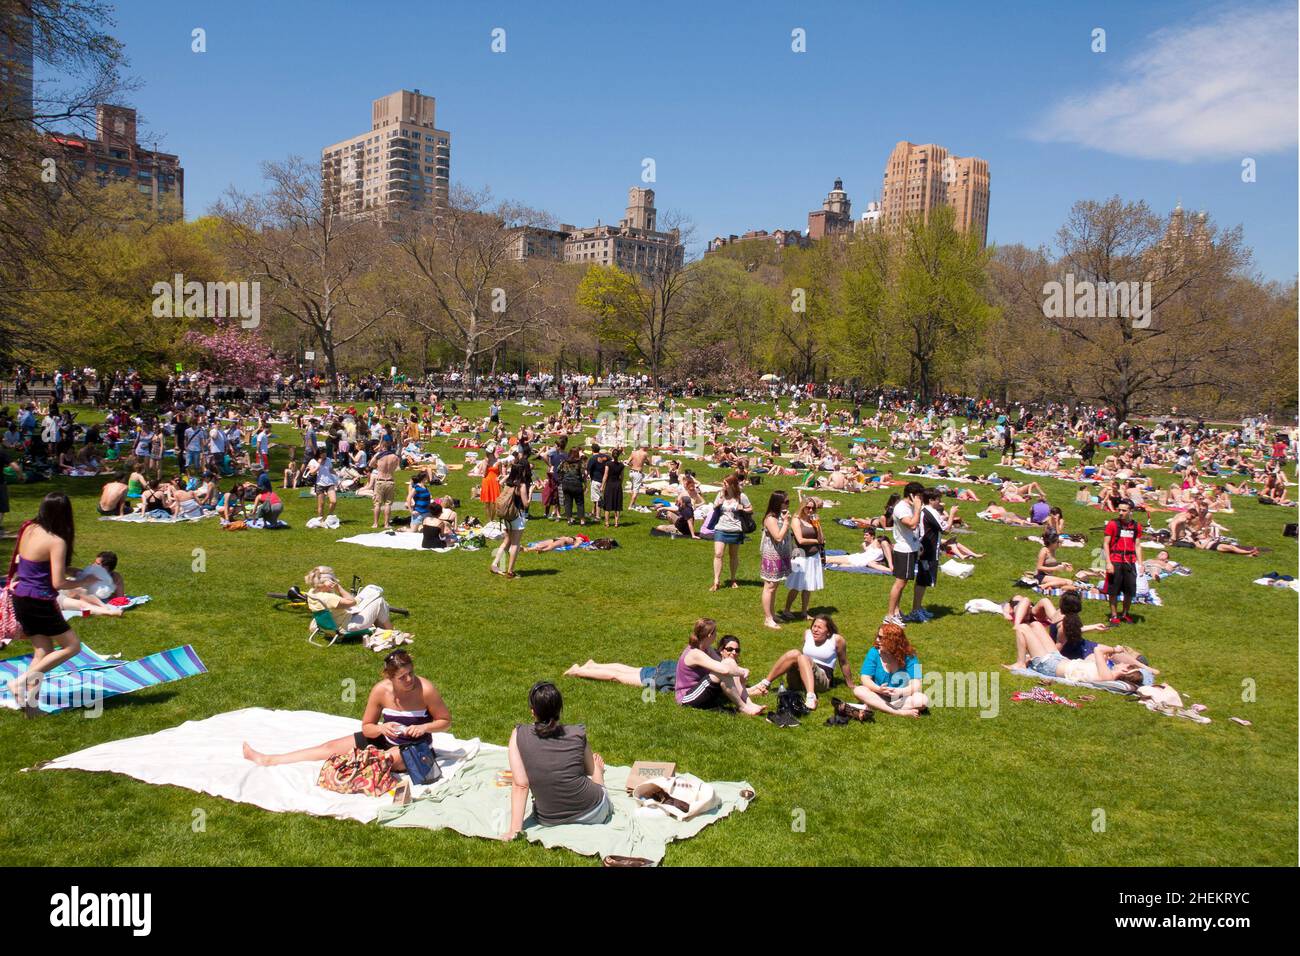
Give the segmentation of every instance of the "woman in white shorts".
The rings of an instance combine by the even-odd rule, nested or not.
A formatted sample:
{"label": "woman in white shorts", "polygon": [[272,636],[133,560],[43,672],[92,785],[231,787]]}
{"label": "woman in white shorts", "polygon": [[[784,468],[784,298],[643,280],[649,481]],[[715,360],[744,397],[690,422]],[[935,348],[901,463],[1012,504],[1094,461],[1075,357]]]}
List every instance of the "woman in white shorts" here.
{"label": "woman in white shorts", "polygon": [[[506,533],[494,555],[490,570],[494,574],[501,574],[510,579],[516,578],[514,569],[527,521],[527,509],[531,500],[531,469],[523,455],[515,449],[509,472],[497,503],[498,510],[506,499],[514,495],[519,514],[507,524]],[[504,571],[500,567],[503,557],[506,558]]]}

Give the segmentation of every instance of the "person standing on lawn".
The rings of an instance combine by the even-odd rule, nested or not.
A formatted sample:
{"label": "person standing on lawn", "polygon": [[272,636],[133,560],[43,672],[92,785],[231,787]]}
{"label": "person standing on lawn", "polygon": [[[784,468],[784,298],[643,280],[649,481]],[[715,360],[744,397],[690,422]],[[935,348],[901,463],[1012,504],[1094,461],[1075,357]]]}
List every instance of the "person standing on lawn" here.
{"label": "person standing on lawn", "polygon": [[[1137,592],[1137,570],[1142,561],[1140,536],[1142,532],[1142,526],[1132,518],[1132,504],[1126,498],[1118,505],[1116,518],[1108,521],[1104,528],[1102,548],[1106,571],[1106,591],[1111,613],[1109,623],[1113,625],[1124,623],[1134,623],[1130,615],[1131,604]],[[1117,612],[1117,602],[1121,592],[1123,596],[1123,616]]]}
{"label": "person standing on lawn", "polygon": [[888,610],[883,623],[903,626],[904,622],[898,612],[902,594],[908,582],[916,579],[920,546],[921,522],[923,509],[922,496],[925,489],[919,482],[912,481],[904,487],[902,499],[895,504],[892,515],[894,581],[890,591]]}

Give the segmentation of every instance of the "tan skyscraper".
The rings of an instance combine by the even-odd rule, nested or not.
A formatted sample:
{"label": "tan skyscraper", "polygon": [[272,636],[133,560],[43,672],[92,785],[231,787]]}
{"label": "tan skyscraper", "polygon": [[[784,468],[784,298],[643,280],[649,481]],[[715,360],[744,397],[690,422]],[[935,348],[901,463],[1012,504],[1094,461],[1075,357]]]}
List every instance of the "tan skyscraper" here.
{"label": "tan skyscraper", "polygon": [[372,125],[370,131],[323,148],[321,160],[325,196],[346,216],[377,215],[387,219],[406,208],[417,209],[446,201],[449,187],[450,133],[435,127],[435,98],[404,89],[372,101]]}
{"label": "tan skyscraper", "polygon": [[927,218],[931,210],[942,204],[951,205],[956,213],[956,226],[962,231],[976,234],[982,244],[986,243],[990,187],[987,161],[978,158],[951,156],[946,148],[935,144],[916,144],[901,140],[895,147],[886,165],[882,190],[881,219],[887,228],[896,228],[908,214],[920,213]]}

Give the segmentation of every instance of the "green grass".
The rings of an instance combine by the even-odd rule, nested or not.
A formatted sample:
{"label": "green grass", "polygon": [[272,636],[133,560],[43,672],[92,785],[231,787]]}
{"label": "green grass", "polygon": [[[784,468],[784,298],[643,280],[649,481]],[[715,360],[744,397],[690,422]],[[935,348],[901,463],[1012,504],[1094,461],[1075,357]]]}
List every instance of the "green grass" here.
{"label": "green grass", "polygon": [[[998,715],[984,720],[975,709],[940,709],[918,722],[884,717],[872,725],[825,727],[826,706],[796,729],[781,731],[764,721],[677,708],[668,696],[647,704],[634,688],[560,677],[566,666],[589,657],[642,665],[677,656],[696,617],[710,616],[743,639],[742,663],[759,672],[802,638],[795,624],[778,634],[761,627],[756,539],[742,548],[742,589],[709,594],[711,546],[649,537],[653,516],[628,512],[616,552],[522,555],[515,582],[488,575],[489,550],[438,555],[368,549],[333,541],[370,528],[368,500],[340,500],[340,532],[305,530],[314,502],[288,494],[285,532],[224,533],[214,521],[178,526],[133,526],[95,521],[98,480],[66,480],[13,488],[11,524],[33,513],[40,496],[59,487],[75,497],[80,558],[115,549],[131,593],[149,593],[154,601],[118,620],[80,620],[76,629],[95,650],[137,656],[186,642],[193,644],[211,673],[108,702],[99,720],[68,713],[32,721],[0,711],[0,864],[121,865],[360,864],[595,865],[569,852],[276,813],[110,774],[17,771],[67,752],[252,705],[360,716],[367,686],[378,677],[380,658],[356,644],[321,650],[306,644],[306,616],[275,608],[265,593],[283,590],[319,562],[383,585],[392,603],[409,608],[417,668],[438,684],[454,715],[453,733],[501,743],[527,715],[526,690],[539,678],[555,679],[566,696],[566,719],[587,724],[593,745],[611,764],[665,758],[706,779],[749,780],[759,796],[749,809],[668,850],[667,865],[860,864],[883,861],[937,865],[1295,865],[1297,837],[1296,595],[1250,585],[1264,571],[1298,572],[1294,541],[1280,535],[1295,513],[1241,498],[1225,523],[1240,540],[1276,549],[1257,559],[1178,549],[1195,574],[1160,584],[1165,607],[1139,609],[1141,624],[1115,638],[1143,649],[1187,700],[1209,705],[1210,726],[1160,716],[1106,693],[1080,709],[1008,700],[1032,681],[1001,674]],[[1006,598],[1012,577],[1032,565],[1037,546],[1013,539],[1024,531],[977,521],[963,542],[988,554],[967,581],[944,578],[927,603],[941,618],[909,629],[926,671],[993,672],[1013,654],[1010,629],[999,616],[961,613],[970,597]],[[889,578],[830,573],[815,605],[832,609],[857,668],[885,608]],[[835,517],[879,513],[884,491],[838,498],[825,520],[830,547],[854,549],[859,535],[832,522]],[[1100,527],[1102,513],[1073,504],[1075,485],[1043,482],[1073,531]],[[452,473],[450,491],[465,503],[462,513],[480,513],[465,471]],[[760,510],[773,487],[792,488],[792,479],[770,479],[750,493]],[[525,540],[547,537],[560,526],[534,520]],[[351,677],[360,690],[356,704],[342,701],[341,684]],[[195,547],[206,550],[206,573],[191,571]],[[1085,622],[1100,620],[1103,603],[1085,602]],[[462,459],[447,440],[436,442],[446,461]],[[207,813],[204,833],[191,829],[196,808]],[[1257,701],[1242,702],[1245,681],[1255,682]],[[1105,833],[1093,831],[1097,809],[1105,811]],[[522,409],[507,402],[505,417],[517,423]],[[297,435],[281,428],[276,440],[297,443]],[[1250,729],[1228,722],[1233,714],[1252,720]],[[1062,551],[1076,565],[1088,551]],[[702,465],[705,482],[722,473]],[[5,656],[28,652],[19,642]]]}

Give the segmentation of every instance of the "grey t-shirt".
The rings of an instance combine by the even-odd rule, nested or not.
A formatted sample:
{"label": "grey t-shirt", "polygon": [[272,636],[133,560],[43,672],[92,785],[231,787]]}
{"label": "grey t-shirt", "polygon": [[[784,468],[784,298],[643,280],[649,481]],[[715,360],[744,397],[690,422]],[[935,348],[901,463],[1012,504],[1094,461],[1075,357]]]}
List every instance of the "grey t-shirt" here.
{"label": "grey t-shirt", "polygon": [[534,800],[534,813],[538,822],[548,826],[572,822],[596,808],[604,796],[604,788],[596,784],[586,775],[585,762],[587,742],[585,725],[563,725],[563,733],[558,737],[538,738],[533,724],[517,725],[516,741]]}

